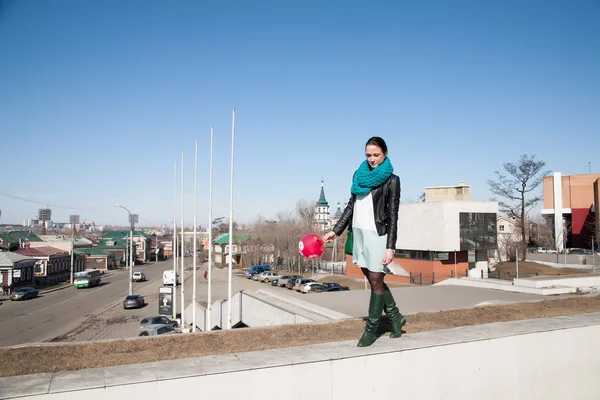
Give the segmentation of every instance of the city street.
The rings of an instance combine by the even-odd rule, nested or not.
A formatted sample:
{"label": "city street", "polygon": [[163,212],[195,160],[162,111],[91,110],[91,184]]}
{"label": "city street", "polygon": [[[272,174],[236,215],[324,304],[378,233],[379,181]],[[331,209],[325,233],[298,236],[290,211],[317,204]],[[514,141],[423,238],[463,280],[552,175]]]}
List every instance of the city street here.
{"label": "city street", "polygon": [[[4,297],[0,308],[0,318],[3,322],[3,328],[0,332],[0,346],[9,346],[54,340],[59,341],[74,341],[97,340],[136,336],[139,330],[139,322],[142,317],[158,313],[158,289],[162,284],[163,270],[172,269],[173,259],[133,267],[135,271],[145,272],[148,281],[134,284],[134,293],[143,295],[148,303],[144,308],[132,310],[123,310],[121,303],[128,293],[128,270],[109,271],[99,286],[87,289],[77,289],[70,287],[46,293],[41,292],[38,298],[25,301],[13,302]],[[215,301],[227,298],[227,269],[214,268],[212,298]],[[235,269],[232,287],[234,295],[238,290],[264,288],[268,285],[246,279]],[[199,304],[206,305],[208,284],[202,275],[208,264],[203,263],[198,265],[197,278],[197,299]],[[192,273],[191,268],[185,272],[185,302],[186,306],[192,303]],[[179,314],[181,310],[181,286],[178,286],[176,310]],[[185,257],[186,267],[191,267],[192,257]]]}
{"label": "city street", "polygon": [[[144,316],[158,315],[158,287],[162,285],[162,279],[159,277],[151,281],[154,283],[141,288],[138,292],[144,296],[147,304],[145,307],[138,309],[124,310],[119,302],[89,317],[74,329],[68,331],[55,340],[73,342],[124,338],[137,336],[139,332],[139,322]],[[213,268],[212,301],[227,299],[227,283],[228,269]],[[268,285],[255,281],[246,279],[240,270],[234,270],[232,285],[232,293],[234,294],[243,289],[257,289],[269,287]],[[198,265],[197,276],[197,300],[200,305],[206,306],[208,283],[202,276],[207,266],[207,262]],[[185,273],[185,307],[192,303],[193,287],[192,271],[190,267]],[[178,315],[181,311],[181,284],[177,289],[176,308]],[[191,267],[192,259],[186,258],[186,266]],[[190,325],[191,321],[186,321],[186,326]]]}
{"label": "city street", "polygon": [[[34,299],[16,302],[10,301],[4,296],[0,310],[0,318],[3,327],[0,333],[0,345],[5,346],[47,341],[72,330],[79,326],[90,317],[106,308],[122,301],[128,293],[128,270],[118,270],[107,272],[108,277],[103,277],[99,286],[86,289],[77,289],[70,287],[48,293],[41,293],[39,297]],[[168,260],[134,267],[134,271],[142,271],[148,276],[148,281],[140,283],[134,283],[134,293],[151,291],[156,294],[158,286],[162,284],[162,274],[165,269],[172,268],[172,260]]]}

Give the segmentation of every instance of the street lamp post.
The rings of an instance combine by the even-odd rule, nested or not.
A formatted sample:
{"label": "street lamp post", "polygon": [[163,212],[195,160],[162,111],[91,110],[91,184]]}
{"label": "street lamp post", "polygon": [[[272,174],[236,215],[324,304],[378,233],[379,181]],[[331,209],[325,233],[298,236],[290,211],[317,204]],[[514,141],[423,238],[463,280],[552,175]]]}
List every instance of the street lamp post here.
{"label": "street lamp post", "polygon": [[74,262],[74,234],[75,224],[79,224],[79,215],[70,215],[70,220],[72,235],[71,263],[70,278],[70,283],[73,284],[74,282],[74,269],[75,271]]}
{"label": "street lamp post", "polygon": [[116,203],[115,206],[116,207],[122,208],[128,212],[130,225],[130,229],[129,252],[129,295],[133,295],[133,237],[134,223],[137,222],[138,216],[137,214],[133,214],[125,207]]}

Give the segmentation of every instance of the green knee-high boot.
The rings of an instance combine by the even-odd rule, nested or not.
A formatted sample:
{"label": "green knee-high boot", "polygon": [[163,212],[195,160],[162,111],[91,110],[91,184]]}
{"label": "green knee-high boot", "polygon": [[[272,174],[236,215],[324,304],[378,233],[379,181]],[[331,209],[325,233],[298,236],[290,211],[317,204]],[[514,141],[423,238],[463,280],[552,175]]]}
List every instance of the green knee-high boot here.
{"label": "green knee-high boot", "polygon": [[366,347],[371,345],[377,338],[376,334],[378,329],[381,318],[385,300],[385,295],[376,294],[371,292],[368,315],[365,330],[363,334],[358,343],[358,347]]}
{"label": "green knee-high boot", "polygon": [[390,322],[391,329],[390,334],[390,338],[398,338],[402,336],[402,328],[407,322],[404,316],[400,313],[393,296],[390,290],[386,284],[384,297],[385,301],[384,310]]}

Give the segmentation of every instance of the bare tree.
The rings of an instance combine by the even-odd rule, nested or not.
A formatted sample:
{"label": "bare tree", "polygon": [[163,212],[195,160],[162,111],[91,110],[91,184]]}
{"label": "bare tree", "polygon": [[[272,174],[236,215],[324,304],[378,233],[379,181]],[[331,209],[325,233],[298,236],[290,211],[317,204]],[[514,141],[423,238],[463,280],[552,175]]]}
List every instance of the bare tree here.
{"label": "bare tree", "polygon": [[314,203],[307,200],[299,200],[296,205],[296,213],[300,219],[301,223],[305,229],[310,230],[314,227],[315,223],[314,216],[315,218],[315,207]]}
{"label": "bare tree", "polygon": [[503,174],[497,171],[495,173],[497,180],[487,179],[487,183],[491,190],[495,195],[500,196],[503,200],[499,201],[500,211],[505,214],[516,218],[521,231],[521,253],[524,260],[527,246],[526,225],[527,212],[541,200],[541,196],[535,196],[531,197],[531,192],[537,188],[542,182],[544,176],[549,174],[551,171],[542,171],[546,163],[541,160],[536,160],[535,155],[530,156],[525,154],[521,155],[517,163],[503,163],[503,169],[509,176]]}
{"label": "bare tree", "polygon": [[516,249],[517,249],[519,245],[519,241],[517,237],[512,233],[498,233],[498,250],[500,262],[509,261],[515,260]]}

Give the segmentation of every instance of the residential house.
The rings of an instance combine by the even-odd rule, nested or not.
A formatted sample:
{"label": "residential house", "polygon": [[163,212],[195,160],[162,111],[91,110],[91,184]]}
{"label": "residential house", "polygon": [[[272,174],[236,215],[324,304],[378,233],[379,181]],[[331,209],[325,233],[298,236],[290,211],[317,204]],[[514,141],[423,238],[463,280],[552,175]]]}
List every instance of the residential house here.
{"label": "residential house", "polygon": [[35,242],[42,242],[42,240],[35,234],[31,231],[10,231],[9,234],[19,243],[19,247],[23,248],[28,247],[30,243]]}
{"label": "residential house", "polygon": [[110,252],[94,247],[92,248],[76,249],[74,254],[84,256],[86,259],[86,269],[97,269],[105,272],[110,269],[114,269],[119,267],[121,262],[121,258]]}
{"label": "residential house", "polygon": [[[151,253],[150,255],[151,246],[150,235],[143,232],[134,230],[132,234],[133,238],[133,243],[135,247],[136,256],[137,262],[144,263],[150,261]],[[124,240],[128,241],[130,236],[130,231],[112,231],[104,234],[103,237],[104,240]]]}
{"label": "residential house", "polygon": [[229,248],[229,233],[223,233],[213,240],[213,249],[215,258],[214,259],[216,263],[223,267],[229,262],[229,257],[232,257],[232,263],[239,267],[243,267],[242,262],[242,256],[244,253],[244,243],[246,243],[252,238],[252,234],[233,233],[232,242],[232,249]]}
{"label": "residential house", "polygon": [[7,232],[5,233],[0,233],[0,251],[16,251],[19,247],[19,240],[14,237],[15,236],[9,235],[11,234]]}
{"label": "residential house", "polygon": [[[17,253],[36,260],[34,271],[36,285],[51,285],[66,281],[70,281],[71,267],[71,257],[68,251],[66,251],[52,247],[46,246],[47,247],[29,248],[20,248]],[[75,258],[74,268],[74,272],[85,271],[85,257],[79,256]]]}
{"label": "residential house", "polygon": [[0,252],[0,287],[6,287],[13,288],[21,286],[29,286],[34,285],[34,266],[37,260],[12,252]]}
{"label": "residential house", "polygon": [[[117,263],[119,267],[128,265],[129,261],[129,241],[125,239],[101,239],[98,244],[95,248],[108,252],[113,254],[118,261]],[[135,256],[135,249],[134,254]]]}
{"label": "residential house", "polygon": [[510,217],[499,215],[497,218],[498,251],[497,256],[500,262],[508,261],[515,258],[517,248],[521,239],[521,234],[518,220],[514,217]]}
{"label": "residential house", "polygon": [[156,236],[155,234],[153,245],[152,244],[153,251],[156,251],[156,242],[158,242],[159,254],[159,259],[165,259],[173,256],[173,240],[172,236]]}

